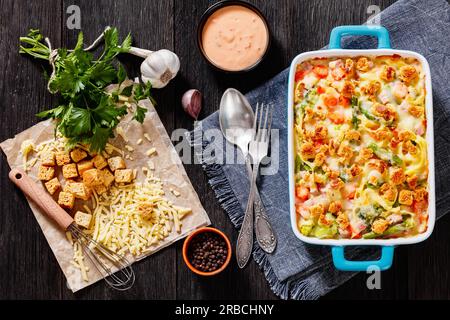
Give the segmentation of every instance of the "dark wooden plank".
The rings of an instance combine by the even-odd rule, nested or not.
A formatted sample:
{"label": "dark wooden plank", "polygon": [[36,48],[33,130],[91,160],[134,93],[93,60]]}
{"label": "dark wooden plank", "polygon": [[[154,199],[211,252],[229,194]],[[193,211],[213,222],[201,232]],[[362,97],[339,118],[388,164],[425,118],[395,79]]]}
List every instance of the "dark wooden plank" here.
{"label": "dark wooden plank", "polygon": [[[85,36],[85,44],[91,43],[103,31],[106,26],[116,26],[123,37],[129,32],[133,35],[133,46],[154,50],[164,48],[173,49],[173,1],[161,0],[156,1],[138,0],[116,1],[105,0],[99,1],[71,1],[64,1],[63,9],[65,13],[67,6],[74,4],[79,6],[81,10],[81,29]],[[176,291],[176,248],[172,246],[134,265],[137,280],[135,285],[130,291],[120,292],[109,289],[105,283],[101,282],[74,295],[69,290],[63,290],[63,298],[92,299],[98,298],[111,299],[174,299]],[[172,104],[172,96],[170,87],[162,92],[156,92],[156,98],[159,102],[160,116],[169,133],[173,125],[173,114],[169,111]],[[124,55],[119,58],[125,65],[130,76],[134,77],[139,75],[139,67],[142,59],[128,55]],[[78,30],[70,30],[63,26],[62,43],[69,47],[75,45]]]}
{"label": "dark wooden plank", "polygon": [[449,270],[450,262],[450,234],[448,231],[450,227],[450,217],[445,215],[436,225],[433,234],[428,240],[422,243],[408,247],[408,287],[409,285],[408,296],[409,299],[450,299],[450,289],[448,285],[450,278]]}
{"label": "dark wooden plank", "polygon": [[[46,83],[43,77],[41,63],[18,54],[19,36],[28,34],[28,28],[40,28],[43,33],[51,37],[55,45],[59,45],[61,41],[61,30],[59,22],[61,18],[61,2],[56,0],[49,0],[37,2],[30,2],[7,0],[0,0],[0,28],[1,32],[0,51],[2,66],[0,73],[0,118],[2,122],[0,133],[0,141],[11,137],[37,122],[34,114],[55,102],[46,90]],[[8,176],[9,168],[6,162],[6,158],[2,153],[2,160],[0,164],[0,189],[2,193],[0,204],[0,251],[2,255],[0,262],[0,297],[12,299],[25,298],[60,298],[60,288],[64,282],[58,265],[23,195],[9,181]]]}

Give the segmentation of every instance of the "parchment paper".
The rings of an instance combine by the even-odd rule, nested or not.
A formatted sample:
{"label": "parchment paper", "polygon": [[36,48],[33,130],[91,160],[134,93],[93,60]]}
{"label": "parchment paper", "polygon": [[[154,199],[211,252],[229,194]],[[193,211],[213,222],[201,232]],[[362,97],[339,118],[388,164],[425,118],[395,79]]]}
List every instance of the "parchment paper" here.
{"label": "parchment paper", "polygon": [[[150,101],[145,100],[140,102],[148,111],[143,125],[132,119],[130,114],[126,116],[119,125],[124,131],[129,141],[125,142],[120,135],[110,142],[114,145],[119,147],[132,157],[133,161],[125,159],[128,168],[138,169],[137,182],[145,179],[141,169],[150,159],[155,165],[154,175],[160,178],[164,184],[165,196],[177,206],[188,207],[192,209],[192,213],[188,215],[182,220],[183,224],[180,235],[173,229],[167,238],[160,242],[144,255],[137,257],[126,255],[131,263],[142,259],[186,236],[193,230],[210,224],[210,220],[199,199],[186,173],[182,163],[156,111]],[[73,250],[72,246],[67,239],[64,231],[59,229],[34,203],[28,200],[29,205],[47,240],[68,282],[68,287],[75,292],[96,282],[102,278],[101,274],[90,263],[89,259],[85,258],[85,263],[89,268],[89,283],[82,280],[80,270],[72,265]],[[18,134],[14,138],[3,141],[0,146],[6,155],[10,168],[23,167],[23,158],[20,150],[22,142],[27,139],[31,139],[36,146],[40,143],[54,138],[54,122],[50,120],[45,120]],[[36,179],[39,162],[27,173],[44,189],[44,185]],[[150,157],[144,152],[154,146],[157,150],[157,155]],[[122,147],[126,144],[132,146],[135,151],[129,152]],[[169,189],[177,190],[181,195],[177,198]],[[143,133],[147,133],[151,137],[151,142],[144,138]],[[137,145],[137,139],[142,139],[142,144]],[[136,282],[141,275],[136,274]],[[29,159],[36,155],[29,155]]]}

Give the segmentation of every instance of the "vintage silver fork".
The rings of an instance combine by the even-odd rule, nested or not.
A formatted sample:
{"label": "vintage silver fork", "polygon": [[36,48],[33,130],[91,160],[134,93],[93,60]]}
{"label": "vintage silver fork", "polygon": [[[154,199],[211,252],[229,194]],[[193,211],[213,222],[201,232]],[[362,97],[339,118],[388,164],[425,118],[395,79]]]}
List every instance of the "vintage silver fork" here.
{"label": "vintage silver fork", "polygon": [[256,186],[256,181],[258,174],[261,161],[267,156],[270,138],[270,133],[272,118],[272,105],[257,104],[253,127],[254,131],[254,135],[249,145],[249,152],[253,165],[252,175],[250,183],[250,191],[244,218],[238,237],[236,250],[237,262],[239,267],[243,269],[249,260],[252,251],[253,243],[253,208]]}

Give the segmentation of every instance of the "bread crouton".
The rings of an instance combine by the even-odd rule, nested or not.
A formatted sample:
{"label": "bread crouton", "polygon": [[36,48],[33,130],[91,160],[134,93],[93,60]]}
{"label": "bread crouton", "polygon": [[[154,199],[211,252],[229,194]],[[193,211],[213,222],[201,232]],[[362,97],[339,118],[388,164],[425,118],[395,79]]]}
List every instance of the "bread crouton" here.
{"label": "bread crouton", "polygon": [[84,159],[88,156],[87,152],[79,148],[75,148],[70,152],[70,156],[74,162],[78,162]]}
{"label": "bread crouton", "polygon": [[378,219],[374,221],[372,225],[372,231],[377,234],[381,234],[388,228],[389,224],[389,222],[384,219]]}
{"label": "bread crouton", "polygon": [[61,185],[57,177],[56,177],[52,179],[46,182],[45,181],[45,186],[48,192],[52,195],[61,188]]}
{"label": "bread crouton", "polygon": [[379,192],[383,198],[389,201],[393,202],[395,201],[397,196],[397,192],[396,187],[388,183],[385,183],[380,187]]}
{"label": "bread crouton", "polygon": [[63,175],[65,179],[69,179],[74,178],[78,176],[77,166],[75,163],[71,163],[69,164],[63,165],[62,170]]}
{"label": "bread crouton", "polygon": [[75,196],[72,193],[63,191],[59,193],[58,202],[58,203],[62,208],[71,209],[73,208],[75,200]]}
{"label": "bread crouton", "polygon": [[326,158],[326,155],[323,153],[317,153],[315,157],[314,162],[315,166],[318,167],[323,166],[321,165],[325,162]]}
{"label": "bread crouton", "polygon": [[342,203],[338,200],[330,203],[329,206],[328,210],[330,213],[337,214],[340,210],[341,212],[342,207]]}
{"label": "bread crouton", "polygon": [[52,179],[53,178],[55,174],[55,170],[54,167],[41,165],[38,170],[38,179],[43,181],[47,181]]}
{"label": "bread crouton", "polygon": [[390,178],[391,182],[395,185],[399,185],[403,183],[404,182],[406,178],[404,172],[402,168],[395,168],[391,170],[390,174]]}
{"label": "bread crouton", "polygon": [[106,188],[109,188],[114,181],[115,179],[114,175],[107,169],[103,169],[102,171],[101,169],[101,174],[103,179],[103,183]]}
{"label": "bread crouton", "polygon": [[79,175],[82,176],[84,172],[90,169],[94,168],[94,165],[92,160],[83,160],[79,162],[78,161],[77,167]]}
{"label": "bread crouton", "polygon": [[108,164],[105,158],[101,155],[97,155],[92,159],[94,166],[98,169],[104,169]]}
{"label": "bread crouton", "polygon": [[428,191],[424,188],[417,188],[414,192],[414,199],[417,201],[422,201],[427,200],[428,196]]}
{"label": "bread crouton", "polygon": [[114,172],[115,176],[115,181],[118,183],[128,183],[132,181],[133,177],[133,171],[130,169],[119,169]]}
{"label": "bread crouton", "polygon": [[309,207],[308,209],[312,217],[317,217],[321,214],[325,213],[325,211],[323,205],[319,204],[318,205],[314,205]]}
{"label": "bread crouton", "polygon": [[390,82],[394,80],[396,75],[395,69],[391,66],[384,65],[382,70],[380,74],[380,78],[387,82]]}
{"label": "bread crouton", "polygon": [[99,169],[89,169],[83,173],[83,183],[88,187],[93,187],[98,185],[103,184],[103,179]]}
{"label": "bread crouton", "polygon": [[350,141],[359,141],[361,138],[360,132],[355,130],[350,130],[345,133],[345,139],[346,139]]}
{"label": "bread crouton", "polygon": [[369,96],[374,97],[378,94],[381,88],[381,84],[380,82],[375,80],[371,80],[370,82],[365,85],[361,87],[361,91],[365,94]]}
{"label": "bread crouton", "polygon": [[99,184],[101,185],[97,185],[93,187],[93,188],[98,195],[100,195],[106,192],[107,191],[107,187],[103,184]]}
{"label": "bread crouton", "polygon": [[398,198],[399,203],[405,205],[409,206],[412,205],[414,197],[414,192],[409,190],[401,190],[399,194],[399,200]]}
{"label": "bread crouton", "polygon": [[418,73],[414,66],[411,66],[407,65],[409,66],[404,66],[400,68],[399,79],[407,84],[408,84],[414,80],[418,77]]}
{"label": "bread crouton", "polygon": [[91,195],[91,190],[88,188],[81,182],[68,181],[65,185],[64,188],[64,192],[69,192],[71,193],[77,198],[85,200],[88,200]]}
{"label": "bread crouton", "polygon": [[418,105],[410,105],[408,109],[408,112],[412,115],[417,118],[419,118],[423,115],[425,111],[424,106]]}
{"label": "bread crouton", "polygon": [[313,144],[310,142],[306,142],[301,145],[300,152],[303,159],[314,159],[316,154]]}
{"label": "bread crouton", "polygon": [[119,169],[124,169],[127,167],[123,158],[119,156],[117,156],[115,157],[109,158],[107,161],[110,168],[113,172]]}
{"label": "bread crouton", "polygon": [[153,203],[148,202],[139,204],[137,210],[139,214],[140,214],[142,218],[146,220],[150,220],[152,218],[153,214],[153,210],[155,206],[155,204]]}
{"label": "bread crouton", "polygon": [[346,229],[349,227],[350,223],[348,216],[345,212],[340,212],[337,214],[337,218],[336,221],[338,224],[340,229]]}
{"label": "bread crouton", "polygon": [[360,57],[357,61],[356,65],[356,69],[359,71],[366,72],[372,67],[372,63],[367,59],[369,58],[364,57]]}
{"label": "bread crouton", "polygon": [[71,161],[71,159],[68,153],[63,151],[59,151],[61,152],[56,152],[55,156],[56,158],[56,163],[58,166],[62,166],[70,163]]}
{"label": "bread crouton", "polygon": [[77,211],[74,216],[74,219],[77,225],[87,229],[89,228],[92,219],[92,215],[81,211]]}
{"label": "bread crouton", "polygon": [[48,152],[43,152],[40,156],[40,160],[42,165],[47,166],[54,166],[55,164],[55,153],[51,151],[46,151]]}

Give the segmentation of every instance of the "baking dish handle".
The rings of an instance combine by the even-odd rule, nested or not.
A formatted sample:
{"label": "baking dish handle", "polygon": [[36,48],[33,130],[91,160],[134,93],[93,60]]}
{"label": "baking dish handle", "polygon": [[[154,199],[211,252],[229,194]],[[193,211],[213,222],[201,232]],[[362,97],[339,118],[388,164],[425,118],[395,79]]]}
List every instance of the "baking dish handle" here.
{"label": "baking dish handle", "polygon": [[341,39],[343,36],[356,35],[361,35],[372,36],[377,37],[378,41],[378,49],[391,49],[389,34],[386,28],[381,26],[373,25],[350,25],[348,26],[343,26],[335,27],[332,31],[330,35],[329,49],[342,49],[341,44]]}
{"label": "baking dish handle", "polygon": [[391,267],[393,260],[394,246],[381,246],[381,256],[379,260],[373,261],[351,261],[346,259],[344,253],[344,246],[332,246],[332,254],[333,262],[335,266],[338,270],[345,271],[366,271],[372,267],[377,267],[381,271],[387,270]]}

